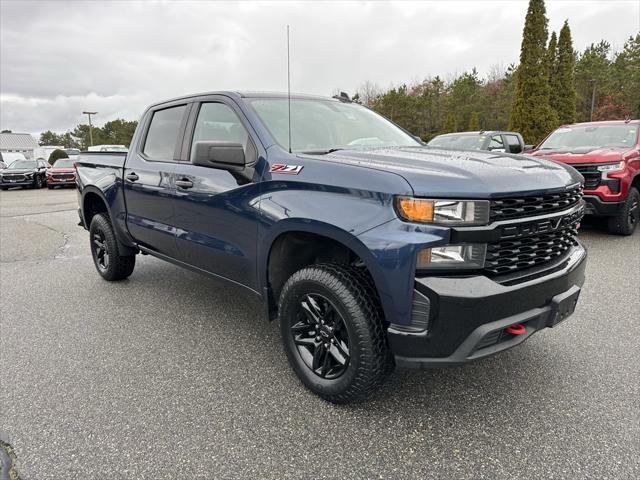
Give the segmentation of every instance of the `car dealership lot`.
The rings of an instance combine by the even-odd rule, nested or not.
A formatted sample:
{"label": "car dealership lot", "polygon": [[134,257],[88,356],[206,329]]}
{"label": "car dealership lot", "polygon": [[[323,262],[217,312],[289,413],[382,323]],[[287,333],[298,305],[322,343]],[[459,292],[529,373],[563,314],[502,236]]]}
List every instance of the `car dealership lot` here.
{"label": "car dealership lot", "polygon": [[275,325],[264,322],[261,304],[243,291],[142,255],[130,280],[112,285],[96,274],[88,249],[88,234],[77,225],[76,192],[68,189],[0,192],[0,296],[2,321],[0,327],[0,432],[8,436],[16,451],[23,478],[405,478],[429,476],[451,478],[636,478],[640,475],[640,403],[640,230],[631,237],[614,237],[589,224],[580,235],[590,252],[586,283],[575,315],[559,327],[538,334],[522,345],[499,356],[461,368],[420,371],[396,371],[375,399],[356,406],[334,406],[306,391],[288,367]]}

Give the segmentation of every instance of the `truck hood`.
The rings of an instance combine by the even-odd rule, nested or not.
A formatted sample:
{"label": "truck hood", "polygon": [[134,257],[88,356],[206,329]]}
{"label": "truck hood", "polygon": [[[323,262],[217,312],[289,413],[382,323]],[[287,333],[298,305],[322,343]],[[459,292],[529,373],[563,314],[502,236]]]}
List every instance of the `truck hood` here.
{"label": "truck hood", "polygon": [[515,194],[534,194],[555,190],[560,191],[571,185],[582,182],[583,178],[578,172],[571,168],[561,164],[530,156],[480,151],[455,151],[443,150],[427,147],[398,147],[394,148],[359,150],[342,150],[323,156],[326,160],[357,165],[369,168],[392,172],[405,178],[417,196],[428,196],[450,198],[487,198],[505,196]]}
{"label": "truck hood", "polygon": [[631,150],[627,147],[597,147],[580,147],[549,150],[539,150],[531,153],[533,155],[569,164],[603,163],[619,161],[623,159],[624,154]]}

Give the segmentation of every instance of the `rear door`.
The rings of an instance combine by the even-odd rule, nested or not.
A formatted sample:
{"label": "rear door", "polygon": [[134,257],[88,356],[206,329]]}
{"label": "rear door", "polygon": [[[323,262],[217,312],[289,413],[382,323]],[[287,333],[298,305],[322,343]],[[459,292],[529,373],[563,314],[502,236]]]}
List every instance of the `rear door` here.
{"label": "rear door", "polygon": [[140,245],[164,255],[175,258],[176,252],[173,200],[174,191],[173,176],[179,155],[190,105],[186,103],[165,105],[149,112],[146,116],[143,134],[134,149],[130,150],[125,166],[123,179],[127,214],[127,226],[130,233]]}
{"label": "rear door", "polygon": [[241,111],[234,102],[223,96],[213,96],[204,101],[194,104],[186,131],[183,154],[185,161],[177,165],[175,172],[176,185],[175,200],[175,225],[179,259],[191,265],[255,289],[256,285],[256,252],[258,221],[258,207],[255,201],[260,184],[233,174],[229,171],[190,164],[194,143],[198,141],[216,141],[238,143],[242,144],[249,163],[256,160],[260,144]]}

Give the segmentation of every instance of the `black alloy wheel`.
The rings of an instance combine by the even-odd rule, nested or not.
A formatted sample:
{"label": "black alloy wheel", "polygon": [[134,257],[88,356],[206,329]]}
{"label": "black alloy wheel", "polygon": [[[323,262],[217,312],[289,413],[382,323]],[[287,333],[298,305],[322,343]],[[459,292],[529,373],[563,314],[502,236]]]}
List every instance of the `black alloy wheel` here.
{"label": "black alloy wheel", "polygon": [[109,261],[110,255],[104,232],[100,230],[93,233],[92,240],[92,252],[94,259],[96,265],[100,271],[104,272],[108,270],[109,266]]}
{"label": "black alloy wheel", "polygon": [[101,277],[108,281],[116,281],[125,279],[131,275],[135,266],[135,254],[128,253],[124,254],[123,249],[118,242],[113,227],[107,214],[103,213],[99,213],[92,218],[90,223],[89,232],[90,248],[94,262],[96,268]]}
{"label": "black alloy wheel", "polygon": [[324,379],[335,379],[341,376],[346,370],[350,361],[349,347],[350,339],[342,317],[333,304],[321,294],[305,294],[300,302],[298,314],[290,328],[299,354],[306,366],[316,375]]}
{"label": "black alloy wheel", "polygon": [[635,229],[636,224],[638,221],[640,211],[639,207],[640,203],[640,200],[638,196],[636,196],[631,199],[630,206],[628,212],[628,220],[631,230]]}
{"label": "black alloy wheel", "polygon": [[393,356],[388,348],[382,308],[372,280],[368,272],[349,265],[331,264],[315,264],[303,268],[294,273],[285,283],[279,296],[278,313],[284,350],[295,373],[306,387],[324,399],[334,403],[345,403],[365,400],[377,391],[394,366]]}

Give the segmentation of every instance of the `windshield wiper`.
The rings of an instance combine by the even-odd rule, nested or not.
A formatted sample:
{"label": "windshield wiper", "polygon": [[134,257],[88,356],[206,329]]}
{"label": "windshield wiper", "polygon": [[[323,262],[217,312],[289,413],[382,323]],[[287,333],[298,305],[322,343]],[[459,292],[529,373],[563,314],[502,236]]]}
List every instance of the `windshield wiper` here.
{"label": "windshield wiper", "polygon": [[344,150],[344,148],[331,148],[331,149],[319,151],[305,151],[300,153],[315,155],[324,155],[332,153],[338,151]]}

